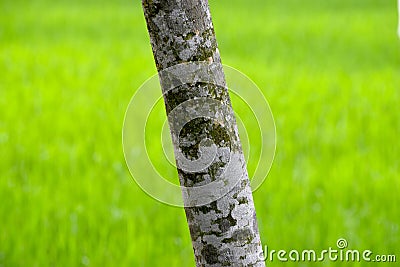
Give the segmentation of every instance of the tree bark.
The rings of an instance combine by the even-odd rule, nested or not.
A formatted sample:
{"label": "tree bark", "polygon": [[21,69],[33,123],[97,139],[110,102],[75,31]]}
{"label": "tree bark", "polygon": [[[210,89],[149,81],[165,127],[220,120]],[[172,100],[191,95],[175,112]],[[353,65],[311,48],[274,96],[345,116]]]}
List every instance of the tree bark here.
{"label": "tree bark", "polygon": [[[143,7],[151,43],[164,97],[175,153],[179,178],[182,189],[185,210],[190,232],[197,266],[265,266],[252,195],[243,153],[223,71],[207,0],[143,0]],[[191,64],[185,69],[174,67],[187,62],[192,63],[202,63],[200,68],[194,68]],[[208,165],[202,165],[206,154],[212,152],[215,156],[208,160]],[[216,186],[210,189],[206,185],[214,182]],[[188,106],[182,105],[191,100],[195,101]],[[201,188],[205,186],[204,191],[194,191]],[[208,100],[201,103],[200,99]]]}

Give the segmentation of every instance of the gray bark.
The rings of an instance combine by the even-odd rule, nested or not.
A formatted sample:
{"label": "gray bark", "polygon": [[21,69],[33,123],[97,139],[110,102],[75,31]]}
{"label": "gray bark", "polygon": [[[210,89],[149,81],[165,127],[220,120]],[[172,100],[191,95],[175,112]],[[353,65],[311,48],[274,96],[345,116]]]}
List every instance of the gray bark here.
{"label": "gray bark", "polygon": [[[236,123],[227,89],[207,0],[143,0],[143,7],[155,60],[161,82],[176,158],[179,178],[183,193],[183,198],[197,266],[265,266],[251,190]],[[202,62],[207,65],[206,69],[189,67],[183,70],[174,66],[187,62]],[[218,184],[211,189],[206,187],[203,191],[195,191],[213,182]],[[190,100],[197,100],[189,107],[183,105]],[[211,152],[216,155],[210,159],[204,156]],[[208,99],[213,101],[199,102],[198,99]],[[208,161],[208,166],[200,164],[204,160]],[[211,82],[203,82],[207,78]],[[213,200],[208,204],[207,199]],[[219,187],[222,183],[226,187]],[[182,121],[188,122],[183,125]]]}

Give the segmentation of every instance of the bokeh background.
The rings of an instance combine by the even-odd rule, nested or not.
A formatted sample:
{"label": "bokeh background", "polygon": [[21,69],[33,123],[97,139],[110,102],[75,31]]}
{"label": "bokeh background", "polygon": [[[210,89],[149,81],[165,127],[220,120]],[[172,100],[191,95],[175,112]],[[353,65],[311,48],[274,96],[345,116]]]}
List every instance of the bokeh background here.
{"label": "bokeh background", "polygon": [[[133,93],[145,80],[156,72],[140,1],[116,0],[112,1],[86,0],[58,1],[36,0],[1,0],[0,24],[0,266],[194,266],[190,237],[183,209],[162,205],[143,193],[130,176],[122,152],[121,133],[125,110]],[[338,238],[346,238],[351,249],[371,249],[375,254],[396,254],[399,262],[400,253],[399,213],[400,188],[400,42],[396,35],[397,9],[395,0],[271,0],[267,1],[209,0],[223,62],[244,72],[259,85],[268,100],[275,117],[277,132],[277,149],[274,163],[266,181],[254,195],[263,244],[270,249],[325,249],[336,244]],[[324,262],[317,266],[362,266],[366,264]],[[286,263],[291,266],[310,266],[311,263]],[[282,266],[279,262],[273,261],[269,266]]]}

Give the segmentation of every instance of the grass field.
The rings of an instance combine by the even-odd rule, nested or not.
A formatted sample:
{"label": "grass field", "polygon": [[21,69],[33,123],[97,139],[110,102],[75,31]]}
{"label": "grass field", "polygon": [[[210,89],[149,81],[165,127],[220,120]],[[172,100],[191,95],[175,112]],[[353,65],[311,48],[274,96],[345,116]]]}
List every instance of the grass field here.
{"label": "grass field", "polygon": [[[155,70],[140,1],[15,1],[1,1],[0,39],[0,266],[194,266],[194,259],[183,209],[166,206],[150,198],[134,183],[126,167],[122,151],[121,132],[125,110],[133,93]],[[270,249],[325,249],[335,246],[337,238],[345,237],[352,249],[370,249],[376,254],[396,254],[400,262],[400,42],[396,35],[396,1],[329,0],[209,1],[223,62],[244,72],[261,87],[274,113],[277,130],[277,149],[274,163],[266,181],[254,195],[263,244]],[[324,262],[314,266],[364,266],[366,263]],[[311,266],[311,263],[286,263],[285,266]],[[282,266],[275,261],[268,266]],[[382,263],[378,266],[396,266]]]}

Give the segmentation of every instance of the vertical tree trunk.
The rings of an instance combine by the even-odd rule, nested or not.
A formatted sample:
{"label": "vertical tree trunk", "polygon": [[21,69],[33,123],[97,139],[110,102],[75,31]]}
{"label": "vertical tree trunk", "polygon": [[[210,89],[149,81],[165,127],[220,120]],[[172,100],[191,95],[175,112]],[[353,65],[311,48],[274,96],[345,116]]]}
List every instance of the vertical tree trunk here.
{"label": "vertical tree trunk", "polygon": [[[186,215],[190,231],[197,266],[265,266],[255,213],[255,209],[243,154],[224,76],[207,0],[143,0],[143,7],[152,46],[153,52],[161,83],[172,137],[180,182],[182,188]],[[191,67],[173,68],[184,62],[201,62],[207,66],[205,71]],[[215,156],[207,159],[209,164],[206,166],[201,163],[211,151]],[[196,101],[187,106],[181,106],[191,100]],[[202,187],[215,182],[212,188]],[[198,99],[207,99],[211,101],[202,102]],[[221,184],[230,189],[225,191]],[[207,78],[211,82],[203,82]]]}

